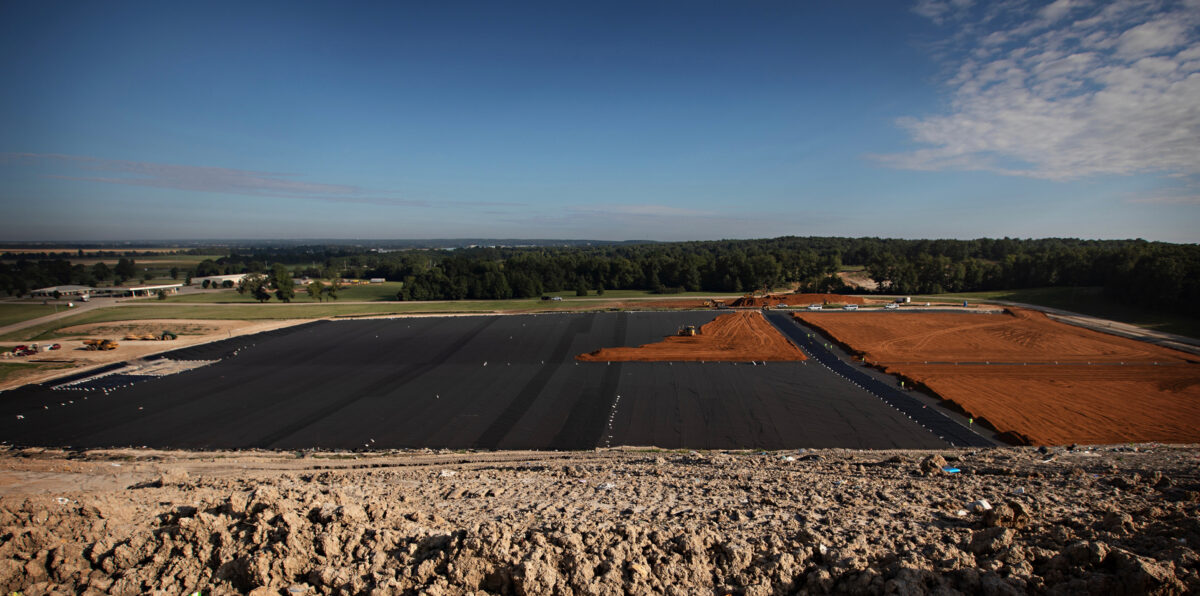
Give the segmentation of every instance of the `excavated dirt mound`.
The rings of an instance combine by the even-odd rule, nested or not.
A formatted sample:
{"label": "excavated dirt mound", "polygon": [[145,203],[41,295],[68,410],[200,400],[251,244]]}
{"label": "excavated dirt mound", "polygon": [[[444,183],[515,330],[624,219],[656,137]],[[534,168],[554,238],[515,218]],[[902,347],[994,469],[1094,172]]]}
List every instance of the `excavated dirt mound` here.
{"label": "excavated dirt mound", "polygon": [[0,459],[0,588],[4,593],[169,594],[624,594],[975,594],[1175,594],[1200,592],[1200,484],[1195,447],[1142,446],[1049,451],[1018,449],[924,452],[823,451],[792,454],[540,453],[296,457],[289,454],[85,453],[10,453]]}
{"label": "excavated dirt mound", "polygon": [[1130,441],[1200,442],[1200,366],[1187,354],[1150,344],[1054,322],[1038,312],[1015,309],[1002,315],[927,313],[857,313],[853,315],[798,313],[795,318],[820,329],[862,355],[870,363],[928,389],[954,404],[981,422],[1033,444],[1106,443]]}
{"label": "excavated dirt mound", "polygon": [[862,297],[836,294],[780,294],[762,297],[756,296],[744,296],[730,303],[730,307],[751,307],[760,308],[764,306],[775,306],[779,304],[785,304],[789,306],[806,306],[814,304],[845,304],[862,305],[868,303]]}
{"label": "excavated dirt mound", "polygon": [[758,312],[737,312],[721,315],[699,328],[696,336],[670,336],[661,342],[634,347],[605,348],[577,356],[577,360],[588,362],[621,361],[653,362],[684,361],[748,362],[753,361],[801,361],[807,359],[802,351],[784,337]]}

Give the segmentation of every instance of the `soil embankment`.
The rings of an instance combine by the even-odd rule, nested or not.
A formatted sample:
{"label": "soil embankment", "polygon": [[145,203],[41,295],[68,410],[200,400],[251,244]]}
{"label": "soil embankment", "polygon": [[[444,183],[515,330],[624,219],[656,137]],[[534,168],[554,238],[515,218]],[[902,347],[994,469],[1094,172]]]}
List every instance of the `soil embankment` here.
{"label": "soil embankment", "polygon": [[783,294],[763,296],[744,296],[730,303],[730,307],[747,307],[760,308],[764,306],[775,306],[781,304],[789,306],[806,306],[814,304],[822,304],[863,305],[867,303],[864,297],[834,294],[818,294],[806,293],[804,294]]}
{"label": "soil embankment", "polygon": [[577,356],[578,360],[588,362],[656,362],[677,361],[698,362],[801,361],[807,359],[802,351],[784,337],[758,312],[735,312],[722,315],[699,328],[697,336],[670,336],[660,342],[634,347],[619,347],[605,348]]}
{"label": "soil embankment", "polygon": [[250,452],[6,452],[0,457],[0,590],[27,594],[74,593],[273,594],[594,594],[985,593],[1179,594],[1200,592],[1197,448],[1144,445],[1040,452],[1030,448],[889,452],[837,450],[781,453],[511,452],[507,453],[305,454]]}
{"label": "soil embankment", "polygon": [[998,431],[1011,433],[1033,444],[1110,443],[1135,441],[1200,442],[1200,367],[1190,355],[1143,342],[1105,334],[1053,321],[1038,312],[1012,308],[1007,314],[859,313],[849,316],[832,313],[798,313],[794,317],[821,330],[863,356],[868,363],[927,388]]}

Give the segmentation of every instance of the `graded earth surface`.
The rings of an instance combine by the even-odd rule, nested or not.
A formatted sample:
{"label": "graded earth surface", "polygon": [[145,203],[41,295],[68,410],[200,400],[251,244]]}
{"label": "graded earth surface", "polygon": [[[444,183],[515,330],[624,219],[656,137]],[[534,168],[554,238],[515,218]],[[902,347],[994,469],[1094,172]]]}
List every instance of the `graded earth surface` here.
{"label": "graded earth surface", "polygon": [[82,451],[8,450],[0,454],[0,590],[25,594],[443,594],[957,594],[1179,594],[1200,592],[1200,450],[1195,446],[1140,445],[1106,447],[954,449],[923,451],[666,452],[654,450],[567,452],[402,453]]}
{"label": "graded earth surface", "polygon": [[1200,441],[1200,358],[1192,354],[1054,321],[1041,312],[1012,308],[1000,314],[925,312],[823,313],[795,313],[794,318],[821,331],[868,363],[952,402],[976,420],[1027,444],[1109,443],[1139,441],[1184,443]]}

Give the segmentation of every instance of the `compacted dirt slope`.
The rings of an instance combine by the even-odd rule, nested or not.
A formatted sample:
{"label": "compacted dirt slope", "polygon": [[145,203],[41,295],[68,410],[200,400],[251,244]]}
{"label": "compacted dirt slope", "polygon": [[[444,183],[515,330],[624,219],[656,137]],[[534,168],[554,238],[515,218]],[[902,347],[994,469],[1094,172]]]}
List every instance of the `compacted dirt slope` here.
{"label": "compacted dirt slope", "polygon": [[1188,354],[1135,340],[1106,334],[1053,321],[1040,312],[1013,308],[1001,314],[978,313],[872,312],[842,313],[802,312],[794,315],[797,319],[820,328],[840,342],[850,346],[870,362],[884,364],[916,362],[964,362],[1021,364],[1030,363],[1183,363],[1195,358]]}
{"label": "compacted dirt slope", "polygon": [[924,387],[961,407],[966,413],[1019,440],[1033,444],[1106,443],[1129,441],[1200,442],[1200,366],[1190,354],[1051,321],[1039,312],[1014,309],[1004,314],[894,313],[798,313],[795,318],[820,329],[862,355],[867,362]]}
{"label": "compacted dirt slope", "polygon": [[580,361],[596,362],[635,361],[639,362],[694,361],[724,362],[775,361],[801,361],[807,359],[802,351],[784,337],[758,311],[726,313],[699,328],[696,336],[670,336],[661,342],[634,347],[605,348],[577,356]]}
{"label": "compacted dirt slope", "polygon": [[865,594],[1175,594],[1200,592],[1200,500],[1196,447],[1143,446],[1039,451],[1029,448],[925,452],[821,451],[776,453],[537,452],[369,454],[206,453],[127,451],[73,453],[26,451],[0,454],[0,588],[4,593],[219,594],[743,594],[842,593]]}

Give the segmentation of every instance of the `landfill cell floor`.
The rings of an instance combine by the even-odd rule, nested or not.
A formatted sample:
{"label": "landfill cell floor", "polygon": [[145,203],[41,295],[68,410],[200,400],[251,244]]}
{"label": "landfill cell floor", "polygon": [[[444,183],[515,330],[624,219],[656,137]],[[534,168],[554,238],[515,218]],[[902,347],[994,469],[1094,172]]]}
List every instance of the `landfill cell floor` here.
{"label": "landfill cell floor", "polygon": [[33,385],[0,394],[0,440],[14,445],[90,447],[325,449],[450,448],[571,450],[624,445],[703,449],[834,447],[861,448],[938,448],[948,443],[887,403],[828,368],[812,362],[577,362],[575,357],[601,348],[644,345],[674,334],[681,325],[703,325],[719,314],[714,311],[665,313],[604,313],[411,318],[320,322],[180,349],[165,356],[177,360],[220,360],[212,365],[131,383],[101,382],[56,389],[62,382]]}

